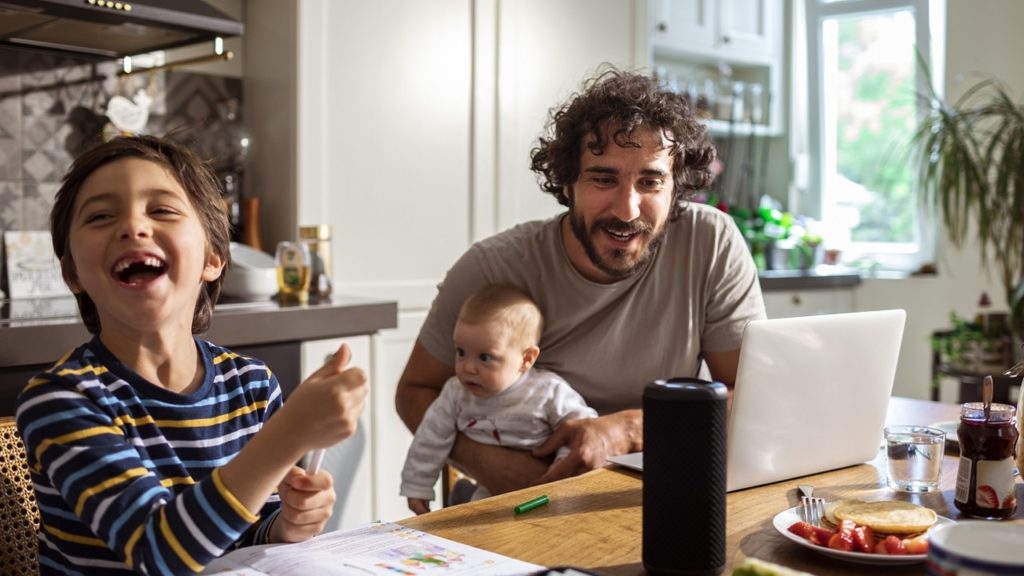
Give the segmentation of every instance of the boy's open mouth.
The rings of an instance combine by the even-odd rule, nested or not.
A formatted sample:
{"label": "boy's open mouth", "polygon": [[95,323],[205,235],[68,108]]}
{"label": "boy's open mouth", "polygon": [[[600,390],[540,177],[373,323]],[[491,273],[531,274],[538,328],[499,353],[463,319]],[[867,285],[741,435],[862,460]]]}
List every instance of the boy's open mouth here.
{"label": "boy's open mouth", "polygon": [[165,273],[167,267],[165,262],[158,258],[153,256],[147,256],[138,258],[127,258],[117,261],[113,267],[112,274],[121,282],[128,285],[141,285],[157,278]]}

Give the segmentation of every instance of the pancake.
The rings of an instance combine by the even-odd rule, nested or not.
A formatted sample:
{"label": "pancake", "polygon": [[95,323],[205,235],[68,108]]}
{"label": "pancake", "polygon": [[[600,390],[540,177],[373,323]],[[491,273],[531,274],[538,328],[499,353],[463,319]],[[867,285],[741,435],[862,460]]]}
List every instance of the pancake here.
{"label": "pancake", "polygon": [[927,530],[937,521],[937,514],[932,510],[909,502],[889,500],[877,501],[844,500],[839,502],[828,512],[838,520],[848,519],[859,525],[870,526],[873,531],[886,534],[903,535],[917,534]]}

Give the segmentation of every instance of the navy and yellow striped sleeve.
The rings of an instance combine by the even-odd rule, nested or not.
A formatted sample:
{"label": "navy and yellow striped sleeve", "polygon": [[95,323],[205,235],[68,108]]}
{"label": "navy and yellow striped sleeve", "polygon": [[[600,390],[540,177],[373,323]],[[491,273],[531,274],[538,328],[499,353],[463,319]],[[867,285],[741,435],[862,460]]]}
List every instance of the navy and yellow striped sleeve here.
{"label": "navy and yellow striped sleeve", "polygon": [[[199,572],[208,562],[234,546],[260,518],[244,508],[221,481],[217,469],[230,460],[282,402],[276,380],[265,366],[202,342],[207,377],[200,390],[192,395],[176,395],[142,380],[94,341],[54,368],[32,379],[20,395],[17,417],[26,447],[43,523],[40,556],[42,571],[115,574],[119,573],[178,574]],[[272,512],[278,504],[270,501],[260,513]]]}

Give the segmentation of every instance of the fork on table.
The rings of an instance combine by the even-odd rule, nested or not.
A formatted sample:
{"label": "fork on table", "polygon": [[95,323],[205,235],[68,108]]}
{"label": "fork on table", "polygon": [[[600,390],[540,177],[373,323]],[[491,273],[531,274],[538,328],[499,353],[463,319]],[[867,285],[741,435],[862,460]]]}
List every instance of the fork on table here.
{"label": "fork on table", "polygon": [[825,514],[825,501],[822,497],[813,497],[813,487],[809,485],[799,485],[798,487],[801,494],[800,514],[804,521],[815,526],[820,525]]}

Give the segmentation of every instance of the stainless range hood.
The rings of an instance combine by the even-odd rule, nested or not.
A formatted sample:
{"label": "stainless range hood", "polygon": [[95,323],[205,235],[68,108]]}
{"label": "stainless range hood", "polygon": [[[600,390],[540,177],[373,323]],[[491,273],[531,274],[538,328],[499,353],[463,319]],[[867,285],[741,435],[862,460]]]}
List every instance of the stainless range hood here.
{"label": "stainless range hood", "polygon": [[200,0],[0,0],[0,45],[48,50],[102,58],[113,58],[133,55],[211,40],[215,38],[242,35],[244,25]]}

